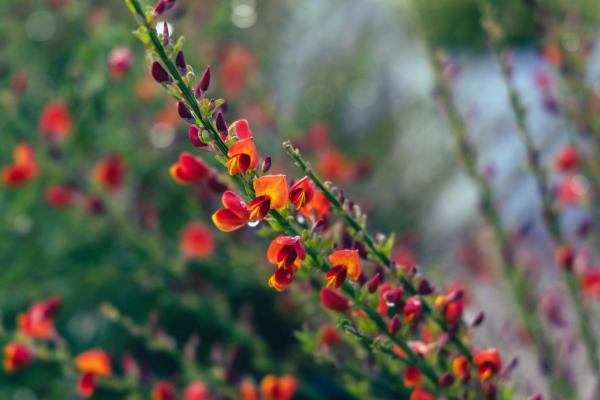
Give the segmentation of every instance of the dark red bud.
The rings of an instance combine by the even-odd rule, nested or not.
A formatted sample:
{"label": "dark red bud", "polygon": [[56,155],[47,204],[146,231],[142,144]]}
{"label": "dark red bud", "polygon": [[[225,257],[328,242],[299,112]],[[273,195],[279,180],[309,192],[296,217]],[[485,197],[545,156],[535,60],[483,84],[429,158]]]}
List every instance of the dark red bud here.
{"label": "dark red bud", "polygon": [[163,45],[166,46],[169,44],[170,40],[170,35],[168,25],[165,21],[163,24]]}
{"label": "dark red bud", "polygon": [[179,51],[176,56],[176,58],[175,62],[177,67],[183,75],[187,72],[187,65],[183,51]]}
{"label": "dark red bud", "polygon": [[463,290],[454,290],[448,297],[448,303],[450,303],[458,301],[462,299],[464,295],[464,294]]}
{"label": "dark red bud", "polygon": [[175,4],[176,0],[159,0],[154,9],[154,14],[155,18],[161,15],[165,12],[172,8]]}
{"label": "dark red bud", "polygon": [[472,323],[472,327],[476,327],[482,324],[485,318],[485,315],[483,311],[480,311],[475,317]]}
{"label": "dark red bud", "polygon": [[228,128],[223,115],[222,112],[218,111],[215,122],[218,131],[221,135],[226,137],[227,135]]}
{"label": "dark red bud", "polygon": [[264,160],[263,161],[261,169],[263,174],[267,173],[270,169],[272,164],[272,160],[270,156],[266,156]]}
{"label": "dark red bud", "polygon": [[426,279],[422,278],[419,283],[417,289],[419,294],[424,295],[429,295],[433,293],[434,289],[430,282]]}
{"label": "dark red bud", "polygon": [[313,225],[311,229],[312,232],[315,233],[319,233],[323,231],[326,227],[327,224],[325,219],[318,219]]}
{"label": "dark red bud", "polygon": [[158,61],[154,61],[152,65],[151,70],[152,77],[159,83],[164,84],[170,82],[171,79],[169,74],[168,73]]}
{"label": "dark red bud", "polygon": [[368,290],[370,293],[374,293],[376,291],[382,280],[382,273],[378,272],[374,274],[374,276],[368,281],[367,286]]}
{"label": "dark red bud", "polygon": [[384,294],[384,297],[386,301],[395,305],[401,303],[403,294],[404,293],[403,288],[399,287],[388,291]]}
{"label": "dark red bud", "polygon": [[350,307],[350,301],[335,290],[331,288],[323,288],[320,293],[321,303],[327,308],[333,311],[342,312],[348,311]]}
{"label": "dark red bud", "polygon": [[217,194],[220,194],[224,192],[229,189],[228,186],[221,182],[218,178],[213,176],[214,177],[210,177],[207,183],[208,188],[213,192]]}
{"label": "dark red bud", "polygon": [[451,386],[454,383],[455,379],[450,373],[444,373],[439,379],[438,383],[439,387],[443,388]]}
{"label": "dark red bud", "polygon": [[401,327],[401,323],[399,317],[395,314],[393,317],[388,323],[387,329],[390,334],[394,334],[398,332],[399,331]]}
{"label": "dark red bud", "polygon": [[178,113],[181,118],[185,120],[193,120],[193,117],[190,111],[183,101],[178,102]]}
{"label": "dark red bud", "polygon": [[543,400],[543,396],[539,393],[529,397],[528,400]]}
{"label": "dark red bud", "polygon": [[210,71],[210,66],[207,66],[201,77],[199,82],[195,89],[195,93],[198,98],[203,92],[204,92],[208,90],[210,83],[211,76]]}
{"label": "dark red bud", "polygon": [[196,147],[204,147],[207,145],[200,139],[199,135],[200,131],[198,127],[193,125],[189,127],[189,138],[192,144]]}

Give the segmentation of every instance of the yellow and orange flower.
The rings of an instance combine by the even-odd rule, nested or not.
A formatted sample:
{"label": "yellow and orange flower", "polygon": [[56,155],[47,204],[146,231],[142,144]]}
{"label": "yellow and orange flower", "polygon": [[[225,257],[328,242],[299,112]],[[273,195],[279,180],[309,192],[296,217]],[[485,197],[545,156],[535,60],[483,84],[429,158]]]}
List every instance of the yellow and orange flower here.
{"label": "yellow and orange flower", "polygon": [[250,219],[250,213],[246,204],[238,195],[231,191],[225,191],[222,196],[222,203],[224,208],[217,210],[212,216],[213,222],[218,229],[224,232],[230,232],[239,229],[248,223]]}
{"label": "yellow and orange flower", "polygon": [[462,297],[455,299],[454,293],[456,292],[452,292],[447,295],[441,295],[436,297],[435,302],[436,306],[440,307],[442,314],[444,318],[448,324],[454,324],[462,318],[464,306],[464,301]]}
{"label": "yellow and orange flower", "polygon": [[301,242],[300,237],[296,236],[297,237],[285,236],[282,235],[275,238],[271,243],[267,251],[267,256],[268,260],[279,268],[289,268],[294,267],[295,271],[301,266],[302,260],[304,260],[306,256],[306,252],[304,247]]}
{"label": "yellow and orange flower", "polygon": [[14,163],[2,168],[2,180],[5,185],[15,187],[23,185],[33,179],[37,174],[37,165],[35,159],[35,153],[32,147],[27,143],[20,143],[15,146],[13,153]]}
{"label": "yellow and orange flower", "polygon": [[78,391],[81,396],[86,397],[91,397],[95,390],[97,377],[109,376],[112,372],[109,356],[102,350],[97,348],[83,352],[76,357],[74,361],[76,367],[82,372],[78,384]]}
{"label": "yellow and orange flower", "polygon": [[499,354],[497,350],[493,348],[491,348],[479,352],[474,356],[473,361],[477,369],[478,375],[481,382],[485,381],[489,379],[501,371],[502,367],[502,362]]}
{"label": "yellow and orange flower", "polygon": [[271,209],[280,210],[285,209],[288,199],[288,189],[285,175],[265,175],[254,180],[253,184],[255,192],[255,197],[248,206],[250,214],[250,220],[263,220]]}
{"label": "yellow and orange flower", "polygon": [[455,357],[452,361],[451,365],[454,376],[458,379],[463,380],[467,380],[469,377],[469,361],[464,355],[460,355]]}
{"label": "yellow and orange flower", "polygon": [[203,179],[207,178],[210,172],[210,168],[206,165],[202,159],[187,152],[184,152],[180,154],[178,162],[173,164],[170,168],[170,176],[178,183],[185,184],[202,181]]}
{"label": "yellow and orange flower", "polygon": [[23,344],[16,342],[9,342],[4,348],[4,370],[9,373],[13,373],[23,368],[28,365],[31,361],[33,357],[33,353],[28,347]]}
{"label": "yellow and orange flower", "polygon": [[229,149],[227,154],[228,158],[227,164],[230,176],[255,170],[258,162],[258,155],[254,140],[251,136],[247,138],[242,139],[234,143]]}
{"label": "yellow and orange flower", "polygon": [[297,182],[290,188],[289,195],[290,202],[293,204],[296,209],[300,209],[306,206],[313,199],[314,193],[313,183],[305,176]]}
{"label": "yellow and orange flower", "polygon": [[270,374],[262,379],[260,386],[261,392],[265,400],[291,400],[296,392],[297,390],[297,379],[291,375],[284,375],[280,377]]}
{"label": "yellow and orange flower", "polygon": [[333,267],[326,273],[325,277],[327,282],[326,285],[328,287],[332,286],[336,288],[340,287],[347,277],[356,281],[359,277],[361,273],[361,265],[358,250],[350,250],[347,249],[343,250],[336,250],[327,258]]}

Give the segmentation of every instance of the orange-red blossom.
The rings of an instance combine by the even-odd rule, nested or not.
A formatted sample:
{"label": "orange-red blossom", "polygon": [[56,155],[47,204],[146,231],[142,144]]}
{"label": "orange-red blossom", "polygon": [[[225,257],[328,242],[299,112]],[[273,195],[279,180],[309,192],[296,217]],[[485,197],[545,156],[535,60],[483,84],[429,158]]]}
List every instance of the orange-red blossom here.
{"label": "orange-red blossom", "polygon": [[9,186],[20,186],[32,180],[37,174],[38,169],[35,160],[35,154],[32,146],[27,143],[20,143],[15,146],[13,154],[14,163],[2,168],[2,179],[3,183]]}
{"label": "orange-red blossom", "polygon": [[473,361],[477,368],[478,375],[480,380],[485,381],[489,379],[500,372],[502,368],[502,364],[500,356],[497,350],[493,348],[491,348],[479,352],[475,355]]}
{"label": "orange-red blossom", "polygon": [[102,350],[96,348],[83,352],[76,357],[74,361],[76,367],[82,372],[78,384],[78,391],[81,396],[86,397],[92,396],[95,390],[97,377],[109,376],[112,372],[110,360],[107,354]]}
{"label": "orange-red blossom", "polygon": [[230,175],[234,175],[256,170],[258,162],[258,154],[251,131],[248,124],[247,120],[242,119],[232,123],[229,129],[229,140],[237,140],[230,147],[227,154],[228,159],[226,164],[228,168]]}
{"label": "orange-red blossom", "polygon": [[288,199],[288,189],[285,175],[265,175],[254,180],[253,185],[255,192],[255,197],[248,206],[250,213],[250,220],[260,220],[264,219],[270,210],[282,210],[286,208]]}
{"label": "orange-red blossom", "polygon": [[270,278],[268,282],[268,286],[282,292],[293,280],[295,273],[300,267],[302,262],[306,256],[306,252],[298,236],[294,237],[288,236],[277,236],[271,243],[267,251],[267,257],[269,261],[277,266],[276,270]]}
{"label": "orange-red blossom", "polygon": [[210,170],[203,160],[187,152],[184,152],[180,154],[178,162],[174,164],[170,168],[170,175],[177,183],[184,184],[198,182],[208,177]]}
{"label": "orange-red blossom", "polygon": [[328,258],[333,267],[326,273],[325,277],[327,282],[326,284],[327,288],[332,286],[336,288],[341,286],[347,277],[356,281],[359,277],[361,273],[361,265],[358,250],[335,250]]}
{"label": "orange-red blossom", "polygon": [[23,344],[16,342],[9,342],[4,348],[4,361],[3,365],[5,371],[9,373],[13,373],[23,368],[28,365],[31,361],[33,357],[33,353],[28,347]]}

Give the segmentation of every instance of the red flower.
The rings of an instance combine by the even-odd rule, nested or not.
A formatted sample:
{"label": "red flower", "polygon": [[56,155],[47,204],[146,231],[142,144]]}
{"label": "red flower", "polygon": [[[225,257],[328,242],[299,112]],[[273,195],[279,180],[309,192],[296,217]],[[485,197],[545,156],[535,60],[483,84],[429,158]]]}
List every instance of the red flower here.
{"label": "red flower", "polygon": [[45,199],[48,204],[53,207],[60,208],[66,208],[72,206],[78,198],[79,194],[76,190],[65,186],[55,184],[47,187],[45,193]]}
{"label": "red flower", "polygon": [[242,400],[258,400],[259,398],[258,391],[255,385],[251,382],[247,381],[243,381],[240,385],[240,393]]}
{"label": "red flower", "polygon": [[279,378],[271,374],[263,378],[260,385],[262,396],[263,394],[265,400],[291,400],[297,390],[297,382],[296,378],[290,375],[284,375]]}
{"label": "red flower", "polygon": [[231,191],[225,191],[222,196],[222,203],[224,208],[217,210],[212,216],[212,220],[219,230],[226,232],[233,231],[242,227],[249,222],[250,213],[246,204],[238,195]]}
{"label": "red flower", "polygon": [[403,311],[405,320],[406,319],[409,321],[413,321],[417,319],[421,316],[422,310],[422,306],[421,299],[417,296],[412,296],[407,299]]}
{"label": "red flower", "polygon": [[419,386],[422,382],[422,372],[417,368],[413,366],[408,366],[406,370],[405,371],[403,379],[404,381],[405,386],[410,387],[408,388]]}
{"label": "red flower", "polygon": [[82,373],[78,383],[78,391],[83,397],[91,397],[95,391],[96,381],[97,376],[109,376],[112,372],[110,360],[106,353],[100,349],[93,349],[82,353],[77,356],[74,361],[76,366]]}
{"label": "red flower", "polygon": [[215,246],[213,237],[211,232],[205,224],[201,222],[195,222],[187,225],[182,232],[180,236],[180,240],[179,244],[181,253],[188,258],[202,258],[210,256],[213,252]]}
{"label": "red flower", "polygon": [[361,273],[361,265],[358,250],[335,250],[328,258],[333,267],[326,273],[325,277],[327,281],[327,287],[333,286],[337,288],[341,286],[345,280],[347,275],[351,280],[357,280]]}
{"label": "red flower", "polygon": [[181,184],[197,182],[204,180],[210,173],[210,169],[201,158],[194,156],[186,151],[180,154],[178,162],[174,164],[170,167],[170,174],[175,181]]}
{"label": "red flower", "polygon": [[9,342],[4,348],[4,370],[9,373],[15,372],[23,368],[28,365],[31,361],[33,357],[33,353],[28,347],[23,344],[16,342]]}
{"label": "red flower", "polygon": [[447,295],[442,295],[438,296],[435,300],[435,304],[441,308],[443,316],[447,323],[452,324],[456,322],[462,318],[464,303],[462,296],[455,298],[456,292],[452,292]]}
{"label": "red flower", "polygon": [[563,269],[568,270],[572,268],[575,258],[575,252],[573,248],[569,245],[565,244],[556,249],[555,254],[555,261],[556,265]]}
{"label": "red flower", "polygon": [[300,209],[307,205],[313,198],[314,192],[313,183],[305,176],[297,182],[290,188],[289,195],[290,202],[293,204],[296,209]]}
{"label": "red flower", "polygon": [[270,262],[277,265],[278,268],[289,268],[294,267],[294,270],[300,268],[302,261],[306,256],[306,252],[299,237],[283,236],[277,236],[271,243],[267,251],[267,257]]}
{"label": "red flower", "polygon": [[338,182],[343,183],[347,182],[353,178],[355,174],[355,169],[353,165],[349,163],[341,152],[335,149],[329,147],[322,150],[319,154],[317,162],[317,170],[327,179]]}
{"label": "red flower", "polygon": [[320,295],[321,301],[324,306],[328,309],[339,312],[345,312],[350,308],[350,304],[349,300],[340,294],[335,290],[331,288],[321,288]]}
{"label": "red flower", "polygon": [[245,119],[241,119],[233,122],[229,127],[228,131],[228,135],[230,140],[242,140],[250,138],[253,138],[253,136],[247,120]]}
{"label": "red flower", "polygon": [[109,191],[113,193],[119,190],[122,186],[126,169],[125,164],[121,156],[117,153],[111,153],[95,165],[93,175],[95,180]]}
{"label": "red flower", "polygon": [[108,62],[110,73],[113,78],[120,78],[124,76],[129,70],[131,66],[133,56],[129,48],[125,47],[119,47],[114,49],[109,53],[108,58]]}
{"label": "red flower", "polygon": [[42,111],[39,123],[39,128],[42,134],[50,140],[60,142],[64,141],[64,139],[70,135],[73,129],[72,121],[67,107],[62,102],[50,102]]}
{"label": "red flower", "polygon": [[20,186],[32,180],[37,174],[37,165],[35,161],[35,154],[33,148],[28,143],[20,143],[15,146],[13,153],[14,162],[13,164],[2,168],[2,181],[8,186],[14,186],[12,187]]}
{"label": "red flower", "polygon": [[288,199],[288,189],[285,175],[265,175],[254,180],[253,184],[255,192],[255,197],[248,206],[250,213],[250,220],[263,220],[271,209],[277,210],[281,210],[286,207]]}
{"label": "red flower", "polygon": [[379,287],[379,301],[378,305],[377,310],[381,315],[386,315],[388,312],[389,307],[388,302],[386,298],[386,293],[392,290],[393,289],[392,285],[388,283],[385,283],[380,286]]}
{"label": "red flower", "polygon": [[184,392],[183,400],[203,400],[207,399],[209,395],[209,391],[206,385],[201,381],[194,381],[187,386]]}
{"label": "red flower", "polygon": [[342,339],[340,333],[336,327],[332,325],[326,325],[321,331],[319,338],[319,343],[323,346],[329,348],[335,346],[340,343]]}
{"label": "red flower", "polygon": [[226,55],[222,61],[221,65],[220,76],[221,87],[227,97],[235,97],[245,90],[246,84],[247,76],[250,71],[255,68],[256,62],[256,58],[252,52],[242,47],[233,47],[226,52]]}
{"label": "red flower", "polygon": [[151,396],[151,400],[176,400],[176,394],[174,389],[171,384],[165,381],[160,381],[155,384],[152,390]]}
{"label": "red flower", "polygon": [[431,394],[425,390],[421,388],[416,388],[411,394],[409,400],[436,400],[436,397],[435,397]]}
{"label": "red flower", "polygon": [[577,150],[573,145],[567,145],[561,148],[554,161],[555,168],[562,172],[568,172],[573,171],[577,167],[579,160],[579,154]]}
{"label": "red flower", "polygon": [[299,210],[301,214],[306,217],[313,217],[318,220],[323,218],[328,213],[331,203],[322,192],[318,190],[314,190],[312,198],[306,205]]}
{"label": "red flower", "polygon": [[475,356],[473,360],[474,364],[477,366],[479,379],[482,381],[486,381],[501,371],[502,367],[501,359],[497,350],[492,348],[482,351],[478,352]]}
{"label": "red flower", "polygon": [[579,175],[570,175],[565,177],[560,181],[555,189],[558,200],[562,205],[573,205],[581,202],[581,201],[588,191],[588,182]]}
{"label": "red flower", "polygon": [[593,296],[600,297],[600,269],[596,268],[589,268],[583,271],[581,281],[581,290],[584,295],[589,296]]}
{"label": "red flower", "polygon": [[17,324],[20,331],[29,337],[43,339],[50,339],[54,337],[56,333],[54,327],[53,317],[58,311],[60,307],[60,299],[57,297],[52,297],[48,299],[49,300],[33,303],[26,312],[19,314],[17,317]]}

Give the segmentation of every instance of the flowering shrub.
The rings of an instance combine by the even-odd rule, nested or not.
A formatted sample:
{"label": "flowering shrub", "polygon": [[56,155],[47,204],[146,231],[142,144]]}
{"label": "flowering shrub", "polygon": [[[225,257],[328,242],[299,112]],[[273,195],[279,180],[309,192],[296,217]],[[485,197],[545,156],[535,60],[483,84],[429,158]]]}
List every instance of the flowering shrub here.
{"label": "flowering shrub", "polygon": [[[491,243],[484,253],[473,243],[462,246],[466,266],[500,287],[514,332],[510,334],[537,367],[524,372],[510,347],[497,345],[502,333],[480,332],[487,314],[500,332],[498,305],[485,300],[486,313],[473,307],[476,285],[435,278],[416,263],[409,234],[397,244],[395,234],[372,233],[366,218],[379,212],[366,201],[356,201],[337,185],[350,185],[378,166],[346,155],[332,143],[326,123],[316,121],[302,139],[284,140],[281,148],[263,143],[267,106],[232,111],[229,104],[251,89],[259,60],[249,49],[233,46],[224,51],[217,75],[210,65],[196,73],[182,36],[175,35],[176,17],[186,11],[173,0],[160,0],[151,6],[136,0],[124,0],[137,26],[134,35],[145,46],[147,67],[133,48],[108,42],[100,85],[84,75],[95,67],[72,60],[59,60],[70,67],[61,85],[80,78],[81,88],[36,106],[39,135],[15,144],[1,171],[5,193],[0,200],[12,220],[3,227],[15,245],[3,245],[0,254],[23,269],[31,288],[18,298],[10,291],[5,295],[2,331],[7,394],[26,386],[25,396],[116,398],[150,398],[154,400],[231,398],[282,400],[301,398],[503,399],[520,397],[561,399],[599,395],[600,364],[592,298],[599,294],[600,275],[595,260],[597,156],[570,141],[545,162],[527,120],[526,109],[513,79],[513,67],[502,24],[492,2],[478,1],[482,24],[508,94],[507,102],[535,184],[547,264],[554,264],[565,294],[541,299],[539,286],[519,251],[529,228],[513,231],[503,217],[491,169],[480,168],[481,157],[469,134],[470,122],[461,109],[455,93],[456,72],[451,57],[437,48],[417,0],[411,8],[434,79],[436,98],[445,113],[457,156],[477,190],[481,215],[487,230],[481,238]],[[561,36],[573,10],[532,2],[530,13],[543,25],[544,56],[569,89],[570,102],[559,102],[547,75],[535,77],[548,111],[574,123],[585,139],[599,127],[583,71],[588,53]],[[584,352],[575,371],[553,329],[568,325],[571,348]],[[26,105],[27,74],[13,76],[12,98]],[[573,229],[563,219],[568,207],[579,207],[587,222]],[[139,124],[154,120],[148,136],[153,148],[140,148]],[[90,10],[86,21],[93,26],[107,24],[104,8]],[[129,106],[118,97],[123,92],[134,94],[141,105]],[[78,278],[52,282],[62,268]],[[16,266],[7,280],[24,281]],[[15,116],[14,126],[36,126]],[[145,70],[145,77],[131,85],[136,72]],[[183,149],[169,149],[180,136]],[[160,85],[170,98],[158,98]],[[50,2],[50,7],[68,7],[61,2]],[[34,37],[43,37],[44,31],[33,30]],[[118,134],[102,136],[113,128]]]}

